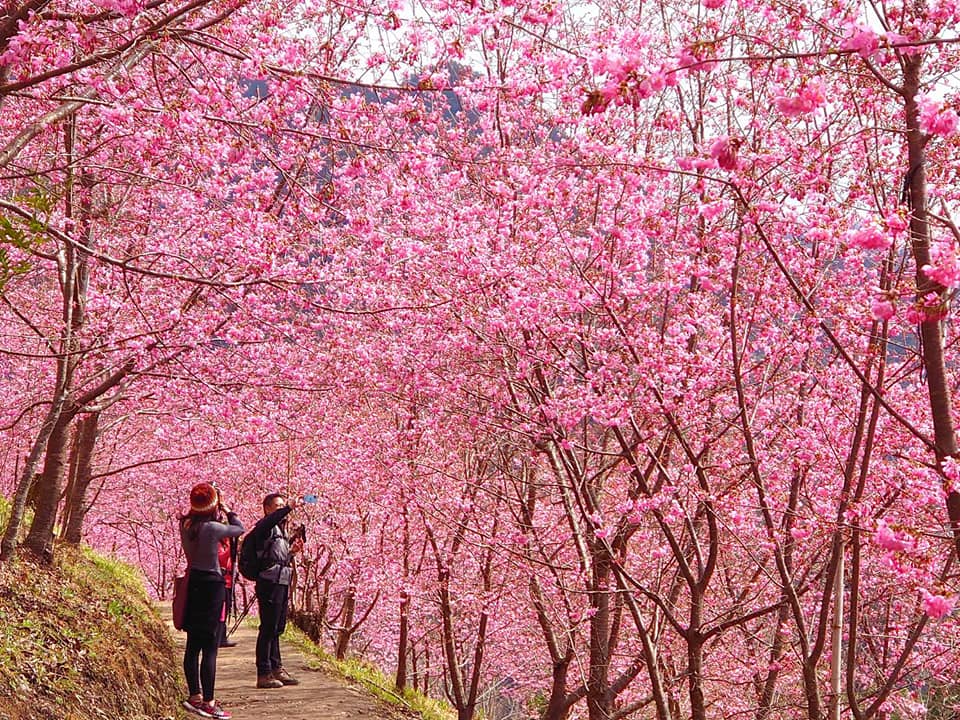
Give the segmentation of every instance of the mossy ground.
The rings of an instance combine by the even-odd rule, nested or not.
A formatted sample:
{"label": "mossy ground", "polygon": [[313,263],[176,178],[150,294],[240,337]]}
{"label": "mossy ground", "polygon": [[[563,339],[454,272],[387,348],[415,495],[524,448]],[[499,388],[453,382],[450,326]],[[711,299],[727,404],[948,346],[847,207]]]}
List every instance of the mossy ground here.
{"label": "mossy ground", "polygon": [[59,547],[52,567],[23,558],[0,563],[0,720],[31,720],[50,717],[59,720],[88,720],[121,717],[132,720],[153,720],[177,717],[179,670],[170,636],[147,597],[138,571],[80,548]]}

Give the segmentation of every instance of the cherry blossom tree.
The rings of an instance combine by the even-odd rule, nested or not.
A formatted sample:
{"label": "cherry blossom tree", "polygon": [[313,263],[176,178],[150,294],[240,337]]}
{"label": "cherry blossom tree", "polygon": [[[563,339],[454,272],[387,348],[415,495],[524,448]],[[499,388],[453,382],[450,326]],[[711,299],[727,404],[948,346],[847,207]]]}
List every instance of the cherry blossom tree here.
{"label": "cherry blossom tree", "polygon": [[21,510],[41,458],[47,506],[33,523],[39,550],[52,536],[70,427],[79,415],[106,421],[92,465],[76,451],[74,485],[90,482],[98,499],[87,512],[88,540],[139,560],[161,596],[179,553],[173,519],[189,483],[214,476],[252,521],[266,492],[317,493],[322,501],[302,517],[312,542],[299,569],[297,602],[320,618],[323,639],[340,655],[362,651],[395,671],[396,682],[447,694],[465,719],[496,692],[537,699],[544,718],[691,717],[920,717],[924,690],[947,683],[955,663],[954,564],[960,537],[950,300],[956,284],[957,8],[949,2],[876,6],[833,1],[791,7],[751,0],[645,5],[495,1],[331,6],[298,2],[282,14],[266,3],[124,6],[69,13],[25,5],[6,27],[2,164],[14,176],[4,198],[4,372],[21,396],[3,415]]}

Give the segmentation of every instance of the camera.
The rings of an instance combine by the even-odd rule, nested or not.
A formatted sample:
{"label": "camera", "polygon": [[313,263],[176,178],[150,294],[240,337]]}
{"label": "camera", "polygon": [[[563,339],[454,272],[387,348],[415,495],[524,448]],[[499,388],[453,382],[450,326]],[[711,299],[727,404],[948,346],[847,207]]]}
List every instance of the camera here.
{"label": "camera", "polygon": [[297,528],[296,527],[291,535],[291,543],[297,540],[298,538],[301,542],[306,543],[306,532],[304,524],[300,524]]}

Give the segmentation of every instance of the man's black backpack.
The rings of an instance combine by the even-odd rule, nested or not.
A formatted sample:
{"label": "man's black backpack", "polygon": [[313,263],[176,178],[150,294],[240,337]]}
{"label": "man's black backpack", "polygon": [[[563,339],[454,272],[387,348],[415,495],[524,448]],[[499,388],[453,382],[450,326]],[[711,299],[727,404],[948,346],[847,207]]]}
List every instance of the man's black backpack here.
{"label": "man's black backpack", "polygon": [[257,546],[255,538],[251,532],[245,536],[241,542],[238,557],[238,568],[241,575],[248,580],[256,580],[261,572],[262,552]]}

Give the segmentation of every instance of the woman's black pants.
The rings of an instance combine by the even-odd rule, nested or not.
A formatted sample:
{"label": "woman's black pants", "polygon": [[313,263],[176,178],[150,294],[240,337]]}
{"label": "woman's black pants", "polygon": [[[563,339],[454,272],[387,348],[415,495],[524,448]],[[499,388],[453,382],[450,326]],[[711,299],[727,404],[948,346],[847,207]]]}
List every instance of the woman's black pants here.
{"label": "woman's black pants", "polygon": [[187,632],[187,639],[183,662],[184,673],[190,695],[201,695],[204,701],[209,702],[215,699],[216,664],[220,638],[220,619],[225,597],[225,585],[221,575],[191,570],[189,578],[185,628]]}

